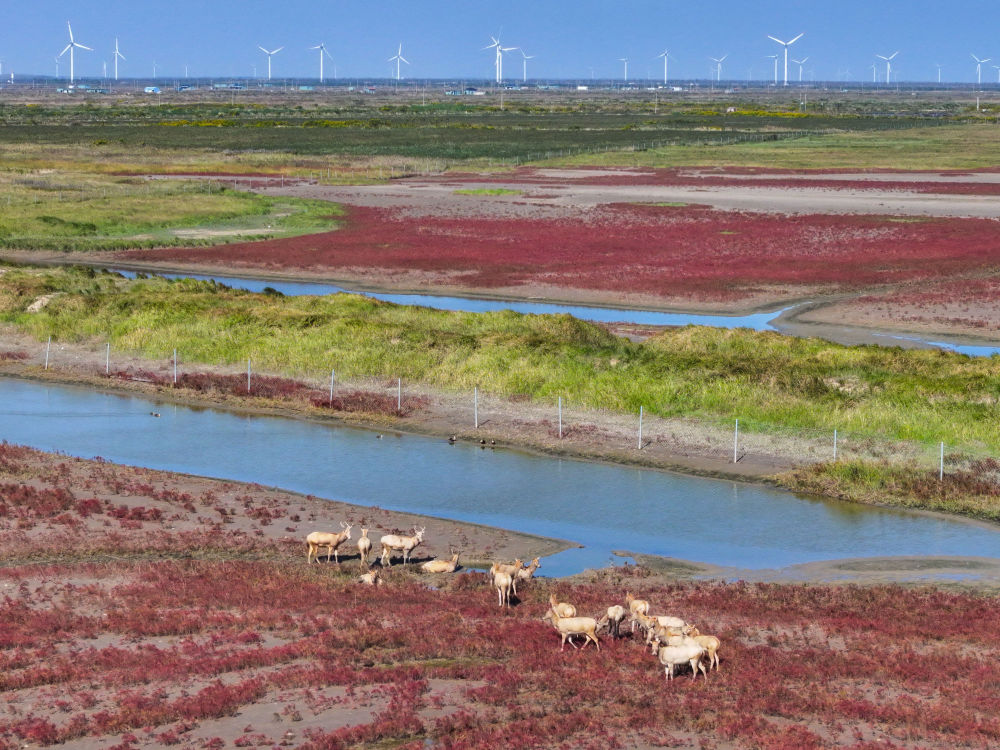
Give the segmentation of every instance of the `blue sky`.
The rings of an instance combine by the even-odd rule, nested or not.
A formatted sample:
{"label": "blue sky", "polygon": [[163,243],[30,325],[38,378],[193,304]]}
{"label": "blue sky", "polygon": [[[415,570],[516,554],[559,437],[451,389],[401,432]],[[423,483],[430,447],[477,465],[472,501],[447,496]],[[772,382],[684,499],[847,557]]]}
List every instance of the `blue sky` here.
{"label": "blue sky", "polygon": [[[1000,54],[1000,0],[829,0],[714,0],[689,1],[499,0],[490,3],[454,0],[244,0],[240,2],[177,0],[171,2],[39,0],[33,3],[10,2],[0,22],[0,53],[5,77],[12,70],[20,77],[55,74],[54,58],[67,43],[66,21],[71,20],[76,38],[96,51],[77,51],[76,76],[99,77],[104,61],[111,70],[114,36],[120,37],[122,77],[151,77],[154,59],[160,78],[182,78],[186,64],[191,76],[245,76],[266,74],[266,58],[256,47],[286,47],[272,59],[274,78],[318,76],[317,53],[305,49],[322,41],[330,48],[340,78],[386,77],[390,72],[389,58],[400,42],[411,65],[403,67],[405,78],[485,78],[493,75],[493,54],[480,50],[500,28],[504,46],[520,46],[536,58],[528,62],[531,78],[591,78],[621,78],[624,66],[617,58],[630,57],[629,77],[663,77],[662,61],[653,58],[666,47],[671,50],[670,78],[706,78],[711,57],[729,56],[723,64],[723,79],[770,79],[774,69],[765,56],[781,51],[766,35],[787,39],[805,31],[805,36],[791,48],[791,57],[807,56],[805,79],[840,80],[850,68],[852,80],[871,80],[875,55],[901,51],[892,66],[901,81],[936,81],[936,62],[943,65],[943,81],[974,82],[976,71],[970,53],[994,59],[983,67],[983,81],[996,84]],[[520,76],[522,59],[516,51],[505,59],[505,78]],[[798,67],[790,64],[790,78],[798,78]],[[334,63],[327,62],[326,73],[330,77]]]}

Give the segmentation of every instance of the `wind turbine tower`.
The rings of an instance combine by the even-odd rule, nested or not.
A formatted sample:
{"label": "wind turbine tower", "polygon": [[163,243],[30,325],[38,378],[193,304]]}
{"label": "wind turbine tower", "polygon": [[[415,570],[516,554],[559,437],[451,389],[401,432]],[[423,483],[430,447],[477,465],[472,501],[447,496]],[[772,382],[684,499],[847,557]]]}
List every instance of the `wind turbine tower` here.
{"label": "wind turbine tower", "polygon": [[784,86],[788,86],[788,48],[793,44],[804,36],[804,32],[789,41],[786,42],[768,34],[768,38],[780,44],[784,47]]}
{"label": "wind turbine tower", "polygon": [[332,60],[334,60],[325,47],[325,43],[321,42],[321,43],[307,49],[314,50],[319,50],[319,82],[323,84],[324,78],[324,55]]}
{"label": "wind turbine tower", "polygon": [[496,52],[495,64],[496,74],[496,84],[502,83],[503,74],[502,71],[502,57],[503,53],[517,49],[516,47],[502,47],[499,38],[491,35],[492,43],[483,48],[483,50],[495,48]]}
{"label": "wind turbine tower", "polygon": [[778,59],[778,55],[770,55],[765,57],[765,59],[773,59],[774,75],[774,85],[777,86],[778,82],[778,65],[777,61]]}
{"label": "wind turbine tower", "polygon": [[982,64],[989,62],[992,58],[979,59],[976,55],[972,54],[972,58],[976,61],[977,65],[976,67],[977,73],[977,85],[981,85],[981,74]]}
{"label": "wind turbine tower", "polygon": [[937,72],[937,83],[940,84],[942,80],[942,67],[944,67],[940,64],[936,64]]}
{"label": "wind turbine tower", "polygon": [[661,54],[657,56],[658,58],[662,57],[664,62],[664,85],[666,85],[668,81],[668,61],[671,57],[668,50],[665,49]]}
{"label": "wind turbine tower", "polygon": [[398,50],[396,55],[388,59],[389,63],[395,61],[396,65],[396,77],[397,83],[400,79],[400,62],[410,64],[408,60],[407,60],[402,56],[401,51],[402,46],[400,42]]}
{"label": "wind turbine tower", "polygon": [[270,82],[271,78],[271,60],[272,56],[283,50],[283,46],[279,47],[272,51],[268,51],[268,50],[259,45],[258,44],[258,48],[267,55],[267,61],[268,73],[267,78]]}
{"label": "wind turbine tower", "polygon": [[519,49],[522,55],[523,61],[523,83],[526,83],[527,79],[526,68],[527,64],[527,60],[534,58],[536,56],[527,56],[523,49]]}
{"label": "wind turbine tower", "polygon": [[72,32],[71,26],[69,21],[67,21],[67,25],[69,34],[69,43],[58,56],[61,57],[68,51],[70,55],[70,83],[73,83],[75,79],[74,56],[75,47],[76,48],[92,51],[92,48],[79,43],[75,42]]}
{"label": "wind turbine tower", "polygon": [[798,82],[801,83],[802,81],[803,67],[804,63],[810,58],[806,57],[799,60],[794,59],[791,61],[799,66],[799,71]]}
{"label": "wind turbine tower", "polygon": [[709,59],[716,63],[717,82],[721,82],[721,72],[722,62],[728,57],[728,53],[719,58],[714,58],[710,57]]}
{"label": "wind turbine tower", "polygon": [[886,83],[887,85],[891,84],[891,61],[899,54],[898,50],[888,57],[880,55],[875,56],[881,59],[886,61]]}
{"label": "wind turbine tower", "polygon": [[114,76],[116,83],[119,78],[118,63],[119,58],[124,61],[126,58],[120,53],[119,48],[118,39],[116,36],[115,40],[114,59]]}
{"label": "wind turbine tower", "polygon": [[619,58],[619,61],[622,61],[624,64],[624,82],[628,82],[628,66],[629,60],[626,56],[625,58]]}

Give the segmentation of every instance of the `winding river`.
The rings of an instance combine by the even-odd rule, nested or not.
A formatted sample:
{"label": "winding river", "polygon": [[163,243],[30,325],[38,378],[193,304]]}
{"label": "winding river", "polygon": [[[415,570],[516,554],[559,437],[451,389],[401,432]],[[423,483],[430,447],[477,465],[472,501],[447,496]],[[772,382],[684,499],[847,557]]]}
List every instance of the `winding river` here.
{"label": "winding river", "polygon": [[[168,279],[188,278],[215,281],[233,288],[256,292],[269,288],[290,296],[356,293],[401,305],[422,306],[435,309],[470,312],[509,310],[527,314],[568,314],[583,320],[600,323],[624,323],[653,326],[671,326],[698,325],[721,328],[748,328],[753,330],[786,332],[780,322],[781,317],[796,306],[742,316],[713,315],[576,305],[424,294],[362,292],[326,283],[268,280],[230,276],[163,273],[158,275]],[[956,341],[926,339],[914,336],[875,332],[842,326],[846,336],[861,332],[888,346],[912,346],[944,349],[973,356],[991,356],[1000,353],[1000,347],[964,344]],[[119,268],[107,269],[134,279],[136,272]]]}
{"label": "winding river", "polygon": [[[1000,530],[959,519],[799,496],[765,487],[599,463],[540,456],[511,450],[493,450],[421,436],[389,434],[379,441],[373,431],[293,419],[242,415],[219,410],[183,407],[144,397],[0,378],[0,440],[88,458],[99,456],[120,463],[258,483],[364,505],[427,514],[571,540],[585,546],[547,558],[542,573],[561,576],[608,563],[616,548],[741,568],[762,569],[837,558],[906,555],[956,555],[1000,557]],[[163,416],[158,420],[148,416],[153,409]]]}

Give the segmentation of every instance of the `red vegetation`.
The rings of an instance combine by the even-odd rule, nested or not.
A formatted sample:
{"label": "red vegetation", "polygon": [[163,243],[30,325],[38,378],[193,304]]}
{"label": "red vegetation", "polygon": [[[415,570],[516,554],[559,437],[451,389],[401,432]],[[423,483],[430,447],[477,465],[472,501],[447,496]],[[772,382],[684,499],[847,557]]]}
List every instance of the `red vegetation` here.
{"label": "red vegetation", "polygon": [[303,237],[228,245],[208,249],[143,251],[141,258],[264,268],[392,272],[413,271],[436,278],[438,283],[473,288],[494,288],[530,284],[606,291],[725,300],[745,297],[770,285],[820,285],[841,289],[930,278],[992,266],[997,260],[997,222],[985,219],[926,219],[903,222],[892,217],[824,215],[798,216],[729,212],[706,209],[621,204],[601,207],[575,221],[546,219],[478,219],[434,217],[407,218],[390,209],[351,207],[341,230]]}
{"label": "red vegetation", "polygon": [[302,382],[280,377],[257,375],[251,377],[249,391],[246,376],[209,373],[188,373],[178,376],[177,383],[173,383],[172,377],[158,374],[148,370],[128,368],[114,372],[110,376],[123,380],[151,383],[158,386],[189,389],[201,393],[213,393],[236,396],[249,396],[261,398],[305,401],[318,408],[344,412],[388,415],[405,417],[426,405],[428,399],[418,396],[407,395],[399,405],[395,396],[358,390],[336,392],[331,402],[328,393]]}
{"label": "red vegetation", "polygon": [[[0,749],[75,741],[108,747],[302,746],[307,748],[392,747],[571,747],[698,746],[782,750],[805,748],[992,748],[1000,743],[1000,598],[927,589],[704,583],[662,584],[634,566],[604,571],[585,584],[538,579],[520,589],[517,607],[501,612],[483,573],[462,573],[430,585],[400,564],[385,571],[382,588],[361,587],[355,566],[305,565],[300,535],[286,543],[246,533],[239,525],[265,526],[315,509],[279,502],[259,488],[217,482],[211,491],[182,492],[159,472],[51,456],[0,442],[0,605]],[[654,611],[683,617],[722,639],[721,668],[706,680],[665,682],[663,670],[638,639],[602,637],[602,650],[559,651],[559,636],[539,619],[552,593],[575,604],[581,615],[595,616],[623,600],[626,590],[653,602]],[[80,519],[85,531],[57,532],[52,525],[63,515]],[[175,529],[191,513],[204,528],[198,534]],[[117,520],[147,526],[137,531],[118,529]],[[37,535],[16,527],[22,521],[38,525]],[[45,553],[61,562],[24,562]]]}
{"label": "red vegetation", "polygon": [[0,353],[0,361],[21,361],[29,359],[29,354],[24,351],[4,351]]}
{"label": "red vegetation", "polygon": [[[991,747],[999,743],[1000,601],[932,590],[727,584],[650,585],[615,574],[586,585],[558,584],[560,599],[573,601],[582,613],[595,614],[623,597],[626,585],[663,610],[699,623],[723,639],[722,670],[705,681],[666,683],[657,661],[633,638],[605,639],[601,650],[559,652],[557,635],[539,620],[552,587],[541,581],[522,592],[523,602],[509,614],[499,612],[481,574],[456,575],[444,590],[432,590],[394,569],[383,588],[359,590],[352,577],[281,562],[158,562],[3,569],[0,580],[16,586],[0,605],[0,684],[10,702],[0,713],[0,737],[45,744],[135,731],[144,746],[191,740],[199,727],[210,736],[219,729],[210,721],[283,696],[287,717],[368,705],[369,719],[339,724],[323,721],[300,737],[308,748],[342,748],[380,743],[430,742],[445,747],[629,747],[638,743],[669,746],[688,736],[750,748]],[[457,685],[458,703],[434,695],[435,680]],[[276,743],[289,724],[251,727]]]}

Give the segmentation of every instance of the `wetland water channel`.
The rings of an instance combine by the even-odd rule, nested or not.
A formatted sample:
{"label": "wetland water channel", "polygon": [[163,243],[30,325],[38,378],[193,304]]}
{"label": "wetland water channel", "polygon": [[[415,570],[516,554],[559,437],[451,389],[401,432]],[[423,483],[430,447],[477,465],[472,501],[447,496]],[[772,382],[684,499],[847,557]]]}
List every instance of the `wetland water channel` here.
{"label": "wetland water channel", "polygon": [[[749,328],[753,330],[785,332],[779,318],[796,306],[742,316],[713,315],[678,312],[670,312],[508,300],[496,300],[426,294],[360,292],[327,283],[268,280],[228,276],[168,273],[157,273],[162,277],[175,279],[186,278],[215,281],[233,288],[256,292],[269,288],[289,296],[347,293],[358,294],[401,305],[420,306],[443,310],[474,312],[509,310],[526,314],[568,314],[579,319],[599,323],[623,323],[654,326],[674,326],[697,325],[721,328]],[[913,346],[944,349],[974,356],[990,356],[1000,353],[1000,347],[962,344],[954,341],[933,340],[894,333],[864,330],[876,340],[888,346]],[[109,270],[135,279],[136,272],[119,268]],[[841,328],[847,334],[861,330],[845,326]]]}
{"label": "wetland water channel", "polygon": [[0,440],[87,458],[102,457],[113,462],[256,483],[353,503],[449,518],[573,541],[584,546],[546,558],[541,572],[559,577],[610,563],[613,549],[660,555],[738,568],[765,569],[839,558],[908,555],[944,555],[1000,557],[1000,530],[960,519],[804,497],[765,487],[644,469],[535,455],[511,450],[484,450],[473,444],[450,445],[443,439],[389,433],[379,440],[374,431],[286,418],[244,415],[213,409],[183,407],[149,398],[0,378]]}

